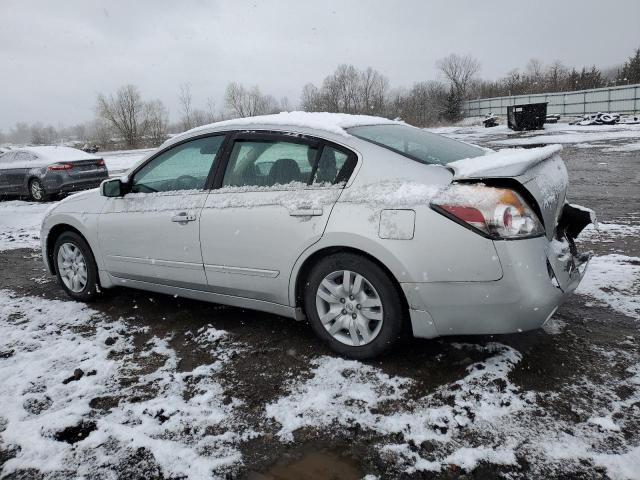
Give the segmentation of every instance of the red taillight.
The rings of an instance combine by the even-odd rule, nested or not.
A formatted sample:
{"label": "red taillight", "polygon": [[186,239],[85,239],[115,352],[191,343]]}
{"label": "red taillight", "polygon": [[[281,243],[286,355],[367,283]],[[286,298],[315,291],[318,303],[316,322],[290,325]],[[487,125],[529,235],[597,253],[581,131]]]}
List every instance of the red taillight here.
{"label": "red taillight", "polygon": [[105,161],[103,159],[99,159],[96,163],[96,165],[100,167],[104,167],[105,165]]}
{"label": "red taillight", "polygon": [[524,238],[544,234],[544,229],[538,218],[518,193],[510,189],[490,187],[480,184],[471,185],[459,184],[453,184],[438,194],[431,202],[432,207],[461,224],[470,226],[483,234],[492,238]]}
{"label": "red taillight", "polygon": [[48,166],[48,170],[52,170],[56,171],[63,170],[69,170],[73,168],[73,164],[71,163],[61,162],[63,163],[58,163],[52,164]]}
{"label": "red taillight", "polygon": [[481,211],[475,208],[471,207],[462,206],[454,205],[442,205],[441,207],[445,210],[454,215],[460,219],[466,222],[473,223],[479,223],[484,224],[485,219]]}

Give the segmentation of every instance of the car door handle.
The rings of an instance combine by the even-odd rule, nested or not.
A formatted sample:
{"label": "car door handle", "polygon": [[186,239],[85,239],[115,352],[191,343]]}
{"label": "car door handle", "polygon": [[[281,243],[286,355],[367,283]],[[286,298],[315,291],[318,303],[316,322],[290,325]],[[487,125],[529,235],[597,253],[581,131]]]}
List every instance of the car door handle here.
{"label": "car door handle", "polygon": [[320,216],[324,213],[322,209],[295,209],[297,210],[290,211],[289,214],[291,216]]}
{"label": "car door handle", "polygon": [[183,223],[194,221],[196,220],[196,215],[194,214],[189,214],[186,212],[180,212],[172,217],[171,220],[172,222]]}

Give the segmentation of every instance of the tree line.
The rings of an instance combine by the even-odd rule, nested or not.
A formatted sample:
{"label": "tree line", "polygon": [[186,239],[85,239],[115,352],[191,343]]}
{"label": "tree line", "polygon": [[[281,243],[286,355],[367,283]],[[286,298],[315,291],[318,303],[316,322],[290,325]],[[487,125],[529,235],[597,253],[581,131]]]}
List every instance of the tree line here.
{"label": "tree line", "polygon": [[[471,56],[452,54],[437,61],[440,79],[416,82],[411,87],[392,87],[387,77],[373,68],[359,69],[353,65],[341,64],[318,84],[308,83],[303,87],[299,101],[293,108],[307,111],[319,111],[374,115],[401,119],[415,126],[429,126],[461,120],[463,103],[466,99],[475,98],[568,91],[640,83],[640,47],[620,67],[604,71],[594,66],[578,69],[567,67],[558,60],[546,66],[536,58],[529,61],[522,72],[517,69],[511,71],[503,78],[491,81],[478,78],[481,63]],[[105,148],[135,148],[158,145],[166,139],[169,132],[178,132],[219,120],[289,111],[292,107],[286,97],[279,99],[262,92],[258,86],[249,87],[233,81],[226,86],[223,106],[219,110],[211,96],[203,104],[195,105],[190,84],[181,84],[177,94],[179,119],[174,123],[170,123],[168,110],[160,99],[145,99],[135,85],[124,85],[114,93],[97,95],[95,108],[96,118],[90,122],[67,128],[55,128],[50,125],[18,123],[5,134],[0,131],[0,142],[43,144],[51,144],[74,139],[80,143],[93,143]]]}

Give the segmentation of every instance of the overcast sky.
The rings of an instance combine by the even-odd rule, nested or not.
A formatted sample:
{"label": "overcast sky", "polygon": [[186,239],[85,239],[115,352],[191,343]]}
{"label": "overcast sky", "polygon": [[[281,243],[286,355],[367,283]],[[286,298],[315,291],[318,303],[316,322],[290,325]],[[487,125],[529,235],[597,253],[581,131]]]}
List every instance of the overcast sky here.
{"label": "overcast sky", "polygon": [[437,78],[436,60],[450,53],[469,53],[481,60],[481,77],[496,78],[536,57],[546,63],[558,59],[571,67],[595,64],[606,68],[623,62],[640,44],[640,1],[510,1],[416,1],[366,0],[180,1],[124,1],[58,0],[54,1],[0,0],[0,129],[5,131],[18,121],[71,125],[93,118],[96,93],[109,93],[126,83],[138,85],[145,99],[159,98],[168,106],[172,119],[177,119],[179,84],[190,83],[195,104],[203,109],[207,97],[212,97],[221,109],[225,87],[230,80],[255,85],[278,98],[288,96],[292,105],[297,104],[302,85],[309,82],[318,84],[341,63],[375,67],[390,79],[392,86],[409,85],[416,81]]}

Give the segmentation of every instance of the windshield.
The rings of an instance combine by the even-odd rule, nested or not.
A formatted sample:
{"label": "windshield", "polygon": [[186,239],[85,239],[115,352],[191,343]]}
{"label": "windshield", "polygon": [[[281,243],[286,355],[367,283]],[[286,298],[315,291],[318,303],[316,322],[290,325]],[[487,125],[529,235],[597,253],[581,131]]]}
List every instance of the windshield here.
{"label": "windshield", "polygon": [[354,136],[381,146],[424,164],[435,164],[444,165],[460,159],[481,156],[485,154],[484,150],[480,148],[425,131],[419,128],[396,124],[386,124],[354,127],[347,129],[347,132]]}

